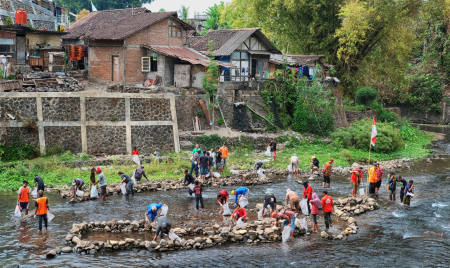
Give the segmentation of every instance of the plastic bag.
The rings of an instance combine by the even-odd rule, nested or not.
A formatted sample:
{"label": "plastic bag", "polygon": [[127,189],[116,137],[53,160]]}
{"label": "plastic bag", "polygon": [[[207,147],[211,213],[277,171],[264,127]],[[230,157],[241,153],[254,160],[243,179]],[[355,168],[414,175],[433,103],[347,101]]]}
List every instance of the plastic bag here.
{"label": "plastic bag", "polygon": [[258,168],[257,175],[260,177],[265,177],[264,173],[264,169],[260,168],[259,170]]}
{"label": "plastic bag", "polygon": [[300,206],[303,214],[305,215],[309,215],[308,210],[308,203],[307,205],[308,200],[307,199],[303,199],[300,203]]}
{"label": "plastic bag", "polygon": [[77,189],[76,194],[77,196],[82,197],[84,196],[84,191],[81,191]]}
{"label": "plastic bag", "polygon": [[163,205],[161,209],[161,214],[159,215],[163,216],[166,216],[168,211],[168,206],[167,205]]}
{"label": "plastic bag", "polygon": [[243,222],[241,218],[239,218],[236,222],[236,226],[240,227],[241,228],[245,228],[245,225],[244,220]]}
{"label": "plastic bag", "polygon": [[14,217],[15,215],[15,217],[19,217],[20,218],[22,216],[21,211],[19,205],[17,205],[15,209]]}
{"label": "plastic bag", "polygon": [[216,172],[213,173],[213,174],[215,178],[220,178],[221,177],[220,173]]}
{"label": "plastic bag", "polygon": [[241,196],[240,200],[239,198],[239,203],[242,208],[245,208],[248,204],[248,199],[243,196]]}
{"label": "plastic bag", "polygon": [[55,216],[55,215],[49,212],[47,212],[47,221],[49,222],[53,221],[52,220]]}
{"label": "plastic bag", "polygon": [[282,233],[282,241],[285,242],[289,242],[290,240],[291,226],[285,226]]}
{"label": "plastic bag", "polygon": [[264,219],[263,218],[263,214],[262,213],[263,209],[260,209],[258,213],[258,220]]}
{"label": "plastic bag", "polygon": [[132,158],[133,162],[137,164],[139,167],[140,165],[140,160],[138,155],[133,155]]}
{"label": "plastic bag", "polygon": [[35,187],[33,191],[31,193],[34,198],[37,198],[37,187]]}
{"label": "plastic bag", "polygon": [[126,195],[126,187],[124,183],[121,183],[120,186],[121,190],[123,195]]}
{"label": "plastic bag", "polygon": [[94,184],[91,189],[91,194],[90,198],[98,198],[98,191],[96,186]]}
{"label": "plastic bag", "polygon": [[174,241],[177,240],[180,242],[181,242],[181,238],[176,234],[172,231],[170,231],[168,237],[169,235],[169,239],[174,240]]}
{"label": "plastic bag", "polygon": [[287,167],[289,172],[292,172],[292,164],[289,164]]}
{"label": "plastic bag", "polygon": [[303,219],[300,219],[300,226],[306,230],[307,231],[308,230],[307,223],[305,218],[301,218]]}
{"label": "plastic bag", "polygon": [[133,174],[133,176],[131,178],[133,182],[135,188],[137,185],[137,183],[135,178]]}
{"label": "plastic bag", "polygon": [[194,184],[189,184],[188,186],[191,191],[194,191]]}
{"label": "plastic bag", "polygon": [[365,193],[364,188],[360,188],[362,189],[359,189],[359,194],[362,195],[360,196],[365,195]]}
{"label": "plastic bag", "polygon": [[267,149],[265,153],[266,156],[270,157],[271,156],[270,147],[267,147]]}
{"label": "plastic bag", "polygon": [[222,215],[224,216],[231,215],[231,212],[228,205],[228,202],[226,203],[221,207],[223,207],[223,211]]}

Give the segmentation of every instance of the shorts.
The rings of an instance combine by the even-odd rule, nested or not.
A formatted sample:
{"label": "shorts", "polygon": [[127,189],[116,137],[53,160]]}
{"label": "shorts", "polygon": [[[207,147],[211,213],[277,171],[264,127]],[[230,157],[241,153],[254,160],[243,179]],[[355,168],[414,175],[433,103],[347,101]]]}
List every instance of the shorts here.
{"label": "shorts", "polygon": [[[240,215],[236,213],[233,214],[238,218],[236,219],[240,219]],[[244,216],[243,220],[245,221],[246,218]]]}
{"label": "shorts", "polygon": [[263,206],[265,208],[267,208],[268,204],[272,209],[273,211],[275,208],[275,206],[274,201],[269,201],[271,202],[265,202]]}
{"label": "shorts", "polygon": [[208,170],[211,175],[213,172],[213,170],[214,166],[212,166],[214,165],[210,166],[209,165]]}
{"label": "shorts", "polygon": [[380,188],[382,183],[382,180],[378,180],[376,183],[375,189],[376,188]]}
{"label": "shorts", "polygon": [[273,151],[272,154],[275,158],[277,154],[276,151]]}
{"label": "shorts", "polygon": [[294,231],[295,229],[295,221],[296,219],[295,214],[291,219],[291,231]]}
{"label": "shorts", "polygon": [[208,168],[206,167],[200,167],[200,175],[207,175],[208,173]]}
{"label": "shorts", "polygon": [[222,161],[222,166],[224,166],[224,168],[227,164],[227,158],[223,158]]}
{"label": "shorts", "polygon": [[359,185],[359,183],[357,182],[352,182],[352,188],[353,190],[357,190]]}
{"label": "shorts", "polygon": [[330,177],[329,176],[325,176],[324,174],[323,178],[323,182],[326,183],[330,184]]}
{"label": "shorts", "polygon": [[217,161],[216,165],[216,169],[218,170],[222,168],[222,162],[221,161]]}
{"label": "shorts", "polygon": [[38,192],[40,190],[44,191],[45,190],[45,186],[39,186],[38,184]]}
{"label": "shorts", "polygon": [[107,194],[106,187],[106,185],[104,186],[99,187],[101,188],[101,195],[103,196]]}
{"label": "shorts", "polygon": [[291,200],[290,203],[290,209],[293,211],[297,209],[300,209],[300,205],[299,202],[301,201],[297,200]]}
{"label": "shorts", "polygon": [[295,172],[297,169],[298,171],[298,165],[296,161],[295,163],[291,163],[292,167],[292,171]]}
{"label": "shorts", "polygon": [[29,207],[29,202],[19,202],[20,211],[21,210],[30,208]]}
{"label": "shorts", "polygon": [[312,219],[314,224],[317,224],[317,214],[310,214],[312,215]]}

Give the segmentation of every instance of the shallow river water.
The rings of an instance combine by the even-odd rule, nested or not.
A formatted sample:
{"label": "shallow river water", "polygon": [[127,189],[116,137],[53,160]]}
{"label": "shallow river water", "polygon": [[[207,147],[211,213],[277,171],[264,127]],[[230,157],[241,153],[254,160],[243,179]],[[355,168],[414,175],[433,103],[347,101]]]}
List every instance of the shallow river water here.
{"label": "shallow river water", "polygon": [[[348,241],[324,241],[316,234],[298,237],[291,243],[262,243],[256,246],[247,246],[243,244],[234,244],[201,250],[184,250],[159,253],[151,252],[142,253],[138,250],[103,253],[94,255],[62,254],[51,260],[45,259],[45,253],[58,246],[65,246],[64,238],[69,232],[73,223],[116,220],[141,220],[148,204],[155,202],[161,202],[169,205],[169,214],[179,214],[187,211],[203,220],[221,220],[204,213],[195,213],[195,199],[189,196],[186,190],[150,192],[137,194],[133,197],[114,196],[108,197],[106,202],[94,201],[71,204],[54,193],[45,194],[49,199],[50,209],[56,216],[50,224],[48,232],[38,233],[37,220],[32,219],[15,225],[7,231],[0,234],[0,266],[17,265],[24,267],[204,267],[228,267],[232,266],[247,267],[300,267],[306,265],[313,267],[450,267],[450,255],[446,254],[450,247],[448,238],[424,237],[423,232],[430,231],[450,235],[450,171],[448,163],[450,155],[450,139],[438,142],[431,147],[444,159],[434,160],[430,165],[424,161],[416,162],[411,170],[398,170],[396,174],[415,181],[415,196],[412,200],[410,209],[402,208],[399,203],[382,202],[386,208],[365,213],[356,218],[360,228],[357,234],[349,236]],[[301,194],[299,185],[291,175],[271,184],[250,187],[250,207],[262,202],[265,193],[273,192],[279,199],[279,203],[283,202],[287,187]],[[0,211],[0,231],[14,223],[13,217],[17,194],[1,194],[0,198],[2,207]],[[332,185],[328,192],[335,200],[349,195],[350,191],[349,179],[344,177],[332,177]],[[207,211],[217,212],[219,208],[216,199],[217,188],[206,188],[204,195],[205,207]],[[90,235],[93,239],[105,241],[109,239],[130,237],[151,240],[151,235],[127,234],[110,234],[96,233]],[[322,181],[309,182],[322,197]],[[438,127],[427,127],[428,130],[450,133],[450,129]],[[388,194],[384,181],[379,193],[386,198]],[[338,232],[340,226],[331,227],[331,232]],[[324,230],[324,223],[319,222],[319,230]],[[233,187],[224,187],[230,191]],[[256,218],[255,212],[250,218]],[[29,205],[34,210],[34,204]]]}

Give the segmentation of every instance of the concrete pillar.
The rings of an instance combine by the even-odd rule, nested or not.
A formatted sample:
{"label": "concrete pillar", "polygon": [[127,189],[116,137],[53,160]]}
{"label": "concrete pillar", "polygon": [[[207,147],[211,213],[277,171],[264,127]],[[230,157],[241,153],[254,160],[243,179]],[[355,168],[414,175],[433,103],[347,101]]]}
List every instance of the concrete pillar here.
{"label": "concrete pillar", "polygon": [[43,116],[42,99],[39,95],[37,98],[36,96],[36,103],[37,115],[38,123],[37,121],[38,129],[38,135],[39,137],[40,151],[43,156],[45,153],[45,136],[43,120]]}
{"label": "concrete pillar", "polygon": [[126,146],[127,154],[130,155],[132,154],[131,134],[131,121],[130,102],[130,98],[125,98],[125,112],[126,130]]}
{"label": "concrete pillar", "polygon": [[179,137],[177,121],[176,107],[175,100],[175,95],[173,94],[168,94],[170,99],[170,106],[172,121],[173,130],[174,144],[174,148],[176,153],[180,152],[180,148]]}
{"label": "concrete pillar", "polygon": [[80,113],[81,133],[81,137],[82,151],[87,153],[88,149],[87,146],[87,140],[86,121],[86,111],[85,100],[85,96],[80,96]]}

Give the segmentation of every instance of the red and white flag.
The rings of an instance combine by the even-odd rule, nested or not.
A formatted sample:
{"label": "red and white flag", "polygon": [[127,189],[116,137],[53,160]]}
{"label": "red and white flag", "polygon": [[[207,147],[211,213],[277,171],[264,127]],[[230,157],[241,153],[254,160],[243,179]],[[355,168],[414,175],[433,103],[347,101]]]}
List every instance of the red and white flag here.
{"label": "red and white flag", "polygon": [[373,118],[372,134],[371,140],[371,144],[374,146],[375,146],[377,133],[375,118]]}

